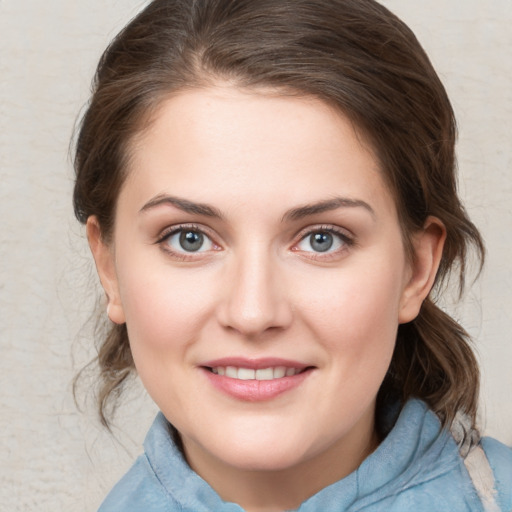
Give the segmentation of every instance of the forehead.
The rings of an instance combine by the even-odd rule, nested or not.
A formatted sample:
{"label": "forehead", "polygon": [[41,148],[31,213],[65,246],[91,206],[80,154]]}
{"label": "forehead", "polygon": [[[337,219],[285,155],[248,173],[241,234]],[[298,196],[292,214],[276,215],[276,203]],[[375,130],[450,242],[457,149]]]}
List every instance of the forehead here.
{"label": "forehead", "polygon": [[273,199],[276,206],[287,200],[305,203],[341,195],[378,203],[378,207],[395,208],[389,192],[383,181],[377,161],[368,145],[348,119],[325,103],[315,98],[280,95],[266,91],[249,91],[227,86],[183,91],[163,101],[147,128],[133,141],[127,181],[121,195],[129,194],[132,200],[142,203],[153,195],[162,194],[181,195],[198,202],[248,201],[257,198],[268,200]]}

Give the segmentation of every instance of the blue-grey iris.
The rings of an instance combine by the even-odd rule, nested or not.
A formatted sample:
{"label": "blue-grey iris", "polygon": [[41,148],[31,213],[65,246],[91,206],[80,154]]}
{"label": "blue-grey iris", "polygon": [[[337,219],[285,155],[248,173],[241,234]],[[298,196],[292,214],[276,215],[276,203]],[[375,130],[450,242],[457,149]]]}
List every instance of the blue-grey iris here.
{"label": "blue-grey iris", "polygon": [[317,252],[325,252],[331,248],[334,242],[333,235],[327,232],[319,232],[313,233],[310,237],[310,243],[312,248]]}
{"label": "blue-grey iris", "polygon": [[180,235],[179,240],[180,246],[186,251],[191,252],[195,252],[199,250],[202,246],[204,241],[204,237],[200,232],[194,231],[183,231]]}

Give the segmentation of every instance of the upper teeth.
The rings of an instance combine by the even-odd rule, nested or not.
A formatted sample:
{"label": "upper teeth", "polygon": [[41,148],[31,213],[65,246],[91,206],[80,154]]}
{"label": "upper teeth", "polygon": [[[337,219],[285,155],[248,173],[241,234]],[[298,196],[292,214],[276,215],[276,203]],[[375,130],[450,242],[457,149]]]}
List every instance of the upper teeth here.
{"label": "upper teeth", "polygon": [[215,367],[211,368],[213,373],[224,376],[241,380],[271,380],[281,378],[287,376],[293,376],[300,372],[300,370],[295,368],[289,368],[281,366],[279,367],[273,367],[261,369],[240,368],[231,366],[225,367]]}

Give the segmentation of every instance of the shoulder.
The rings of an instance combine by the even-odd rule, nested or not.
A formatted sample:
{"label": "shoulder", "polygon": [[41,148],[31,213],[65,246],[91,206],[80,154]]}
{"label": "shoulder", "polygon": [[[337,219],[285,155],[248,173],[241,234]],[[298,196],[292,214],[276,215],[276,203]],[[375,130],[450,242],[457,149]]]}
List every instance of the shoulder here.
{"label": "shoulder", "polygon": [[158,480],[153,472],[146,455],[141,455],[131,468],[110,492],[102,504],[98,512],[137,512],[143,510],[149,512],[173,512],[181,510],[177,503],[173,505],[173,501]]}
{"label": "shoulder", "polygon": [[495,478],[496,488],[499,497],[498,500],[503,510],[507,511],[512,511],[512,449],[506,446],[493,438],[485,437],[481,439],[481,444],[487,457]]}
{"label": "shoulder", "polygon": [[239,511],[239,507],[224,503],[211,487],[190,468],[174,440],[169,424],[162,413],[158,413],[144,441],[144,454],[139,457],[128,472],[111,491],[101,506],[98,512],[187,512],[230,511],[234,510]]}

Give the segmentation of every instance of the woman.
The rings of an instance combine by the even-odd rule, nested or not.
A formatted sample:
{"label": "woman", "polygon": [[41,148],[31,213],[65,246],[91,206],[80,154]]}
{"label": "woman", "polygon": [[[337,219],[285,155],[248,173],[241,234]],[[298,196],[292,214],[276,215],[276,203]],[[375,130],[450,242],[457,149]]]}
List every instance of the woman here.
{"label": "woman", "polygon": [[434,293],[455,266],[463,287],[467,252],[472,245],[483,260],[483,242],[458,200],[454,160],[455,124],[447,94],[415,37],[403,23],[373,0],[155,0],[116,37],[99,64],[94,93],[80,130],[76,151],[75,212],[84,224],[106,296],[112,328],[100,348],[98,358],[103,380],[99,398],[100,414],[106,424],[109,405],[134,370],[161,411],[145,441],[145,453],[104,502],[101,510],[236,510],[259,511],[294,510],[511,510],[512,453],[493,439],[480,440],[475,425],[479,371],[464,330],[435,304]]}

